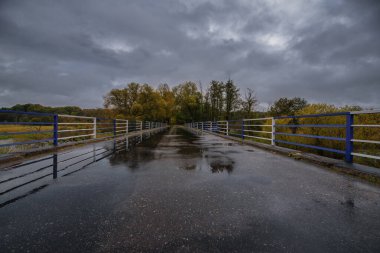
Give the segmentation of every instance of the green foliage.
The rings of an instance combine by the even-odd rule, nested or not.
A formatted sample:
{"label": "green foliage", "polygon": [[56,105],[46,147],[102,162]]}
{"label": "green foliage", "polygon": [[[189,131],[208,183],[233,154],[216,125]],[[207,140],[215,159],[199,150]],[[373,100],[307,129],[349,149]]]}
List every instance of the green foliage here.
{"label": "green foliage", "polygon": [[223,82],[214,80],[210,82],[210,85],[207,92],[208,93],[207,97],[209,101],[210,107],[210,115],[209,119],[214,120],[220,120],[221,118],[224,105],[224,98],[225,86]]}
{"label": "green foliage", "polygon": [[104,106],[107,108],[111,108],[115,110],[120,114],[129,115],[133,115],[132,113],[132,109],[133,105],[137,102],[139,94],[140,88],[140,84],[136,83],[130,83],[126,88],[120,89],[112,89],[104,98]]}
{"label": "green foliage", "polygon": [[17,111],[31,112],[52,113],[66,114],[73,115],[83,115],[83,111],[80,107],[74,106],[54,107],[45,106],[38,104],[18,104],[9,108],[1,108],[3,109],[7,109]]}
{"label": "green foliage", "polygon": [[200,106],[201,98],[202,100],[202,95],[199,91],[196,84],[192,82],[186,82],[173,88],[173,91],[175,99],[176,117],[178,122],[195,121],[199,119]]}
{"label": "green foliage", "polygon": [[271,106],[269,111],[272,116],[286,116],[293,115],[298,111],[302,109],[307,105],[307,101],[303,98],[295,97],[291,99],[285,98],[280,98],[279,100],[275,101],[273,105]]}

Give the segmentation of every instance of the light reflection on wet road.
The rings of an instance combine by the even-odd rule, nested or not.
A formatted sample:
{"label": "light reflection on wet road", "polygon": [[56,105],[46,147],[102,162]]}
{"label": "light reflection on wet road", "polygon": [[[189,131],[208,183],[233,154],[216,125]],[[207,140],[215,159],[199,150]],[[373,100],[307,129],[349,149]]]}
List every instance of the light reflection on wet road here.
{"label": "light reflection on wet road", "polygon": [[[153,136],[126,152],[119,152],[89,165],[73,174],[53,180],[49,178],[45,188],[0,208],[0,252],[134,252],[357,252],[380,252],[380,188],[346,176],[337,174],[309,164],[209,135],[195,136],[179,128],[174,128],[164,134]],[[0,179],[7,177],[3,171]]]}

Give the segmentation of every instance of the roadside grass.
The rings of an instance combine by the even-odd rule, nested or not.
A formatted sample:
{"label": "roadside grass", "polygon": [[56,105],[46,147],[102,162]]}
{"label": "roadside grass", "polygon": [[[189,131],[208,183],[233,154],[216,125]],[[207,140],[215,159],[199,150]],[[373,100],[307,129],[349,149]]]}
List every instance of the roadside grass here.
{"label": "roadside grass", "polygon": [[[45,126],[23,125],[18,125],[0,125],[0,144],[5,144],[19,142],[25,142],[29,141],[38,140],[51,139],[53,136],[53,126]],[[48,142],[44,142],[38,143],[9,146],[0,147],[0,154],[8,154],[16,152],[24,151],[28,150],[32,148],[39,148],[48,146],[52,144],[52,140]],[[81,135],[92,134],[93,128],[85,127],[78,125],[63,126],[60,130],[79,130],[77,131],[63,132],[59,133],[58,137],[63,137]],[[97,129],[97,138],[105,138],[113,136],[113,129]],[[72,138],[58,141],[61,143],[65,143],[75,141],[82,141],[93,138],[90,135],[85,137]],[[34,133],[16,134],[22,132],[32,132]],[[85,132],[81,130],[88,128]]]}
{"label": "roadside grass", "polygon": [[11,139],[19,141],[35,140],[38,139],[48,138],[52,136],[52,133],[42,133],[20,134],[8,134],[6,135],[2,133],[7,133],[28,132],[36,132],[49,131],[53,131],[53,127],[51,126],[34,126],[14,125],[0,125],[0,140],[6,140]]}

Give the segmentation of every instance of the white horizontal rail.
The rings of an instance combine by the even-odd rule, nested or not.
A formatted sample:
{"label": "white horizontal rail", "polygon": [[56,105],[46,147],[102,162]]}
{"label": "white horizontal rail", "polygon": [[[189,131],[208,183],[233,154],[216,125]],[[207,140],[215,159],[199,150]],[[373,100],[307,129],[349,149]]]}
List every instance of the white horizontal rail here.
{"label": "white horizontal rail", "polygon": [[262,118],[248,119],[243,119],[243,121],[258,121],[267,120],[271,120],[274,118],[270,117],[265,117],[267,118]]}
{"label": "white horizontal rail", "polygon": [[112,129],[114,128],[112,127],[107,127],[105,128],[97,128],[97,130],[104,130],[109,129],[107,130]]}
{"label": "white horizontal rail", "polygon": [[261,137],[248,135],[244,135],[244,137],[247,137],[259,139],[267,140],[271,141],[273,139],[269,138]]}
{"label": "white horizontal rail", "polygon": [[93,122],[89,123],[90,122],[79,122],[71,123],[67,123],[61,122],[63,123],[58,123],[58,125],[93,125]]}
{"label": "white horizontal rail", "polygon": [[79,135],[75,136],[61,137],[57,139],[59,140],[72,139],[76,138],[87,137],[95,135],[93,134],[89,134],[87,135]]}
{"label": "white horizontal rail", "polygon": [[72,118],[76,118],[89,119],[93,119],[96,117],[81,116],[74,115],[70,115],[58,114],[58,117]]}
{"label": "white horizontal rail", "polygon": [[93,131],[93,128],[88,128],[86,129],[71,129],[63,130],[59,130],[58,133],[69,132],[84,131],[91,131],[89,130]]}
{"label": "white horizontal rail", "polygon": [[369,155],[367,154],[356,153],[352,152],[351,155],[356,156],[367,158],[376,159],[380,159],[380,156]]}
{"label": "white horizontal rail", "polygon": [[351,141],[356,142],[365,143],[380,144],[380,141],[370,140],[355,139],[351,139]]}
{"label": "white horizontal rail", "polygon": [[380,125],[368,124],[370,125],[360,125],[357,124],[353,125],[350,126],[354,127],[380,127]]}
{"label": "white horizontal rail", "polygon": [[244,124],[244,126],[257,126],[258,127],[259,126],[272,127],[272,125],[255,125],[257,124],[253,125],[248,125]]}
{"label": "white horizontal rail", "polygon": [[264,131],[250,130],[244,129],[244,132],[250,132],[261,133],[265,133],[272,134],[272,132],[270,131]]}

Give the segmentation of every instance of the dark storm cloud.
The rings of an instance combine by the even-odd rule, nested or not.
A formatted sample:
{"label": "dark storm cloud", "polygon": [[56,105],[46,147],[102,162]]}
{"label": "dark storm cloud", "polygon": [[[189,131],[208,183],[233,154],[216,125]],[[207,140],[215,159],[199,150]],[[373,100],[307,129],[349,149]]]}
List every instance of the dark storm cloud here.
{"label": "dark storm cloud", "polygon": [[49,105],[77,105],[85,107],[98,107],[102,105],[102,96],[112,89],[133,81],[150,83],[154,86],[164,82],[174,85],[187,80],[200,81],[205,85],[212,79],[225,80],[230,76],[243,92],[248,87],[255,89],[263,106],[282,96],[301,96],[313,102],[323,102],[339,104],[357,104],[365,106],[380,107],[378,96],[380,92],[380,35],[378,27],[380,23],[380,12],[379,1],[304,1],[300,0],[286,1],[267,0],[213,1],[170,1],[124,1],[120,0],[106,1],[99,0],[89,1],[26,1],[1,1],[0,9],[0,106],[31,102]]}

